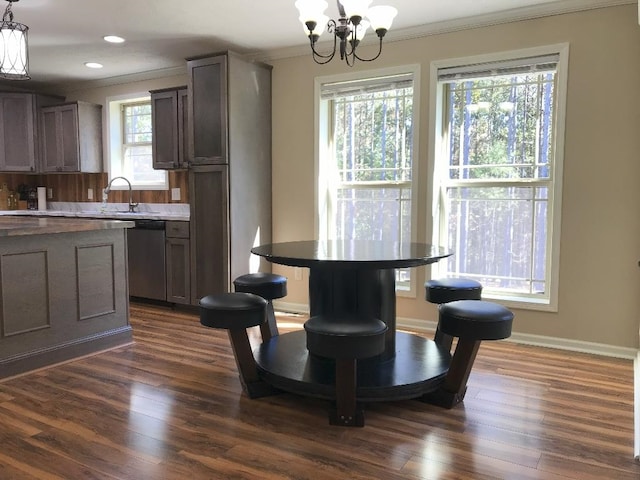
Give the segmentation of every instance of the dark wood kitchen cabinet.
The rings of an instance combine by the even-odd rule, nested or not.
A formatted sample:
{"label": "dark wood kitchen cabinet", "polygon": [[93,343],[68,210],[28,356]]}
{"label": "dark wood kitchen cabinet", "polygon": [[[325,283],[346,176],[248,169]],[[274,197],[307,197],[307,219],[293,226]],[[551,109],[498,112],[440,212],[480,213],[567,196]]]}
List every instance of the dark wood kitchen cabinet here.
{"label": "dark wood kitchen cabinet", "polygon": [[28,93],[0,93],[0,172],[37,172],[39,168],[39,149],[38,136],[39,128],[37,112],[39,107],[62,101],[61,97],[39,95]]}
{"label": "dark wood kitchen cabinet", "polygon": [[183,221],[166,221],[166,300],[173,303],[186,304],[191,303],[190,284],[190,241],[189,222]]}
{"label": "dark wood kitchen cabinet", "polygon": [[187,63],[189,78],[189,116],[193,120],[189,128],[189,154],[193,165],[206,164],[224,164],[228,162],[227,154],[228,150],[228,109],[227,97],[228,87],[227,69],[229,56],[225,54],[190,59]]}
{"label": "dark wood kitchen cabinet", "polygon": [[97,173],[102,172],[102,106],[83,102],[74,102],[41,108],[40,113],[42,136],[42,152],[41,156],[42,172],[74,172]]}
{"label": "dark wood kitchen cabinet", "polygon": [[188,127],[189,123],[188,116],[188,93],[187,86],[151,91],[152,122],[153,139],[152,143],[153,169],[178,169],[187,168],[189,164]]}
{"label": "dark wood kitchen cabinet", "polygon": [[242,274],[258,271],[270,272],[270,264],[250,253],[252,246],[271,242],[271,66],[247,61],[229,51],[220,55],[188,60],[189,82],[189,109],[192,122],[190,142],[194,152],[189,170],[191,249],[191,279],[192,305],[205,295],[230,291],[233,279]]}

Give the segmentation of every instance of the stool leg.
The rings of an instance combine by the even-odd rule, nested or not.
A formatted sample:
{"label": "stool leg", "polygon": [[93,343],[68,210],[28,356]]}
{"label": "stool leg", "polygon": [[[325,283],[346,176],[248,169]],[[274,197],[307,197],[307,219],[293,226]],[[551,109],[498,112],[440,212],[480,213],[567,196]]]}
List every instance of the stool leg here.
{"label": "stool leg", "polygon": [[443,347],[450,352],[453,341],[453,336],[443,333],[438,326],[436,330],[434,338],[434,342],[438,345]]}
{"label": "stool leg", "polygon": [[481,341],[477,340],[466,340],[459,337],[452,360],[443,384],[437,391],[422,395],[421,400],[447,408],[451,408],[459,403],[463,401],[467,388],[467,382],[480,345]]}
{"label": "stool leg", "polygon": [[336,359],[336,366],[335,380],[336,384],[336,408],[330,412],[329,420],[331,425],[352,426],[364,426],[364,416],[362,410],[357,408],[356,395],[357,381],[356,372],[357,364],[355,359]]}
{"label": "stool leg", "polygon": [[262,381],[259,377],[255,361],[246,329],[229,329],[228,334],[239,373],[239,375],[243,389],[250,398],[257,398],[278,393],[275,389],[268,384]]}
{"label": "stool leg", "polygon": [[268,299],[266,309],[266,321],[260,325],[260,328],[263,342],[267,341],[273,337],[279,335],[278,329],[275,316],[273,305],[271,300]]}

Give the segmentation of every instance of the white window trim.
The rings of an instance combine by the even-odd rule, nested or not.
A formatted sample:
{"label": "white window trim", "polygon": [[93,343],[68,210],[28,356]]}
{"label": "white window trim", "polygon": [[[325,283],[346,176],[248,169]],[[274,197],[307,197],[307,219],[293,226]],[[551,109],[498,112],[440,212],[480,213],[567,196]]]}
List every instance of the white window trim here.
{"label": "white window trim", "polygon": [[[106,114],[107,137],[106,146],[107,152],[105,170],[108,175],[108,180],[117,176],[123,176],[130,180],[132,180],[131,176],[121,170],[120,165],[122,165],[122,147],[123,135],[121,105],[125,103],[130,103],[138,101],[150,101],[150,94],[146,92],[107,97],[106,100],[107,109]],[[168,190],[169,186],[167,173],[165,170],[164,181],[150,184],[137,184],[132,181],[131,188],[134,190]],[[111,190],[128,190],[128,185],[123,182],[113,184]],[[113,166],[118,164],[118,168]]]}
{"label": "white window trim", "polygon": [[[436,160],[438,149],[442,147],[442,123],[437,119],[442,118],[443,90],[438,83],[438,69],[463,65],[504,61],[515,58],[534,57],[552,54],[560,54],[556,72],[557,87],[556,96],[556,120],[554,165],[554,177],[552,223],[551,242],[553,246],[547,266],[550,270],[550,289],[549,300],[539,301],[533,299],[514,296],[483,294],[484,298],[496,300],[511,308],[557,312],[558,306],[562,196],[566,109],[568,75],[569,43],[557,44],[476,56],[435,61],[430,64],[429,123],[433,127],[429,129],[427,175],[431,192],[427,200],[427,211],[432,213],[427,222],[427,238],[431,238],[434,243],[438,241],[438,230],[443,225],[434,225],[438,217],[438,209],[440,190],[434,187],[439,183],[438,176],[443,173],[436,170]],[[441,268],[437,263],[432,266],[432,277],[439,277]]]}
{"label": "white window trim", "polygon": [[[345,82],[369,78],[389,76],[409,73],[413,75],[413,139],[412,176],[411,241],[415,242],[417,238],[418,203],[422,200],[419,194],[419,171],[418,166],[420,157],[419,152],[420,125],[419,120],[421,107],[420,102],[420,65],[415,63],[410,65],[316,77],[314,81],[314,175],[316,179],[314,186],[314,234],[316,239],[325,237],[327,222],[321,217],[320,212],[327,209],[319,207],[328,200],[320,195],[330,190],[326,187],[330,179],[321,177],[320,158],[327,153],[320,150],[327,142],[329,134],[326,123],[320,122],[321,115],[325,118],[328,114],[326,106],[327,102],[320,101],[322,85],[328,83]],[[397,289],[396,294],[401,297],[416,298],[417,293],[416,280],[416,275],[411,275],[410,287],[406,289]]]}

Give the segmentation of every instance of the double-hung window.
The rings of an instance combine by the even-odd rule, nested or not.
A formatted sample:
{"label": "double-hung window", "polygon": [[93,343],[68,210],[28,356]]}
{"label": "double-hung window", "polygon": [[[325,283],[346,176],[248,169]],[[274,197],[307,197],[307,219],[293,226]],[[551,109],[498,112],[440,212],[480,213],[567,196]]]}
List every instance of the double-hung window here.
{"label": "double-hung window", "polygon": [[566,50],[561,48],[530,56],[515,56],[507,59],[438,66],[437,77],[439,110],[438,141],[435,157],[434,184],[436,211],[435,241],[452,249],[455,254],[437,265],[439,275],[474,278],[482,283],[484,296],[554,309],[557,295],[558,253],[560,242],[560,211],[566,58]]}
{"label": "double-hung window", "polygon": [[[380,77],[320,84],[320,92],[322,133],[319,177],[320,239],[384,240],[390,242],[410,242],[412,238],[413,137],[414,109],[413,72]],[[410,270],[397,270],[396,280],[398,289],[409,289]]]}
{"label": "double-hung window", "polygon": [[[109,177],[125,176],[135,189],[167,189],[167,175],[165,170],[153,170],[152,143],[152,108],[149,96],[118,99],[109,101],[109,132],[110,150]],[[118,183],[113,188],[123,188],[127,185]]]}

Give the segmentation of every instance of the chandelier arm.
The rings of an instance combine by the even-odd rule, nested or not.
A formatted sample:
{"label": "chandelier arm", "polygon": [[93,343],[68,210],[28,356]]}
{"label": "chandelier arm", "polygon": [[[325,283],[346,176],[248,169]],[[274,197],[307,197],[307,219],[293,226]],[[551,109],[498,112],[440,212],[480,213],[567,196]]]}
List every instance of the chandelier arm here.
{"label": "chandelier arm", "polygon": [[382,49],[382,44],[383,40],[382,37],[379,37],[379,50],[377,54],[373,57],[369,59],[365,59],[358,56],[355,51],[355,47],[353,51],[353,56],[357,59],[364,62],[370,62],[375,60],[381,55]]}
{"label": "chandelier arm", "polygon": [[4,12],[2,19],[3,22],[13,22],[13,18],[14,18],[12,10],[12,1],[10,0],[6,0],[9,2]]}

